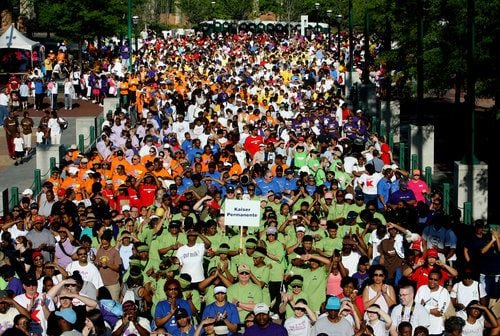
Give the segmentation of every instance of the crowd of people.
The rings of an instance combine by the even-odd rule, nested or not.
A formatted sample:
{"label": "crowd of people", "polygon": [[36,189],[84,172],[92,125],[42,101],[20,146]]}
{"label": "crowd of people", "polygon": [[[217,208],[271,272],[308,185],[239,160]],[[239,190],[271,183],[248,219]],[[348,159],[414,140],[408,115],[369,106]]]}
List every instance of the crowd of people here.
{"label": "crowd of people", "polygon": [[[235,35],[151,37],[131,60],[125,52],[116,64],[133,63],[134,72],[116,78],[120,107],[108,114],[94,151],[82,154],[72,145],[36,196],[29,188],[23,192],[21,200],[2,220],[0,264],[0,335],[286,335],[395,336],[500,334],[498,307],[500,287],[500,233],[479,220],[469,232],[456,217],[444,213],[442,195],[427,186],[419,169],[408,171],[399,168],[384,137],[373,132],[368,117],[360,110],[352,111],[343,99],[345,63],[350,56],[345,45],[339,54],[320,36],[308,39],[297,35],[288,38],[240,33]],[[225,225],[226,200],[260,203],[259,227]],[[362,43],[357,41],[352,58],[356,66],[362,61]]]}

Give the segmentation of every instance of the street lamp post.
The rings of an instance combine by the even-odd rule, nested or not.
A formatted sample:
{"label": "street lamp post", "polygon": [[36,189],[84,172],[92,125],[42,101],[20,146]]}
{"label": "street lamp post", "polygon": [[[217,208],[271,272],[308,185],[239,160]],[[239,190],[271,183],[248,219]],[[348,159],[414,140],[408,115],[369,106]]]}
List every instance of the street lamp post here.
{"label": "street lamp post", "polygon": [[339,14],[336,15],[337,23],[337,30],[338,28],[337,35],[338,45],[337,49],[338,53],[338,58],[340,64],[341,54],[341,38],[340,34],[341,28],[341,24],[343,17],[343,15]]}
{"label": "street lamp post", "polygon": [[213,17],[213,33],[215,34],[216,17],[215,13],[215,9],[216,3],[215,1],[211,1],[212,8],[212,12],[214,16]]}
{"label": "street lamp post", "polygon": [[330,9],[327,10],[328,26],[328,45],[327,43],[328,52],[331,48],[331,25],[330,25],[332,13],[333,11]]}
{"label": "street lamp post", "polygon": [[16,29],[18,28],[18,19],[20,12],[19,6],[14,6],[12,9],[12,22],[13,22]]}
{"label": "street lamp post", "polygon": [[315,3],[316,15],[316,22],[315,35],[318,34],[319,20],[319,13],[320,3],[315,2],[317,3]]}
{"label": "street lamp post", "polygon": [[132,5],[132,0],[128,0],[127,17],[127,21],[128,43],[129,61],[128,67],[130,74],[132,71],[132,36],[132,17],[131,13]]}
{"label": "street lamp post", "polygon": [[135,43],[135,50],[137,54],[138,52],[138,35],[137,29],[139,21],[139,16],[136,15],[132,17],[134,27]]}

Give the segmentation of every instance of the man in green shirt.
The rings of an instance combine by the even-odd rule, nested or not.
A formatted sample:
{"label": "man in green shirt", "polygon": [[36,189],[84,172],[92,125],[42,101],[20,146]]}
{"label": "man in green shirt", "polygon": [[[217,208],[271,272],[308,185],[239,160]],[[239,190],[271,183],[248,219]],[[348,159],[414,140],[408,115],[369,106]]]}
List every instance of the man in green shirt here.
{"label": "man in green shirt", "polygon": [[263,301],[262,289],[257,285],[250,281],[250,274],[251,270],[249,266],[245,264],[240,264],[237,269],[238,273],[237,277],[238,281],[230,286],[228,287],[227,300],[237,306],[240,320],[243,320],[248,313],[253,311],[254,305]]}

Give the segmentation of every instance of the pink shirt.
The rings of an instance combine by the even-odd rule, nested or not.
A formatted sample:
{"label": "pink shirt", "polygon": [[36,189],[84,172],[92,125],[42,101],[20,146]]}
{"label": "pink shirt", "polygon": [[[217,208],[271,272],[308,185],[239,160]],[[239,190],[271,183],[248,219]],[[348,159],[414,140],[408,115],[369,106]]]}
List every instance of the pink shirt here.
{"label": "pink shirt", "polygon": [[416,179],[412,179],[408,181],[408,189],[413,191],[417,202],[421,201],[425,203],[426,202],[425,195],[423,192],[429,193],[429,189],[425,181],[421,180],[422,179],[414,180]]}

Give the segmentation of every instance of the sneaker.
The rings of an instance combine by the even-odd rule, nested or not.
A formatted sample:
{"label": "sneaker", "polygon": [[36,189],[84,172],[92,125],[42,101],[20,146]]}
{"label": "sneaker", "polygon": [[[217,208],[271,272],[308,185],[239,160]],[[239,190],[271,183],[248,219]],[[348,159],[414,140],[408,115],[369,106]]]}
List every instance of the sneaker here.
{"label": "sneaker", "polygon": [[16,166],[20,165],[19,164],[16,160],[15,165]]}

